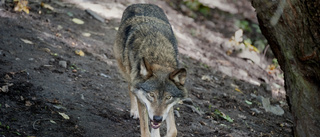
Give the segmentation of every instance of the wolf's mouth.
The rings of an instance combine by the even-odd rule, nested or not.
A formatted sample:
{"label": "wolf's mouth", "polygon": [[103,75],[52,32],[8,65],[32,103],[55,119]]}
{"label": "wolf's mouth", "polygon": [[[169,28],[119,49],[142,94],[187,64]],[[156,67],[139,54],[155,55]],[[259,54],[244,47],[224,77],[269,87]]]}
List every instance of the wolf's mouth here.
{"label": "wolf's mouth", "polygon": [[150,120],[151,126],[153,129],[156,129],[160,127],[161,123],[162,122],[159,123],[152,120]]}

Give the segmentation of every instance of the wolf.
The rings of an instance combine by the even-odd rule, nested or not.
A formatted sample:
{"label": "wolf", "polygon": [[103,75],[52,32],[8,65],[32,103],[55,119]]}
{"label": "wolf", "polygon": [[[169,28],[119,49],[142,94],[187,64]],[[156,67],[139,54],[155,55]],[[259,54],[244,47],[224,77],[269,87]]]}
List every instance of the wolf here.
{"label": "wolf", "polygon": [[[178,53],[177,42],[170,24],[163,10],[158,6],[151,4],[134,4],[127,7],[123,13],[121,21],[116,37],[113,49],[115,57],[117,61],[119,70],[125,80],[128,82],[131,105],[130,115],[134,118],[140,118],[140,129],[142,137],[159,137],[160,133],[159,128],[162,122],[166,121],[167,127],[166,137],[175,137],[177,134],[173,109],[173,106],[187,97],[188,93],[187,89],[185,87],[187,72],[185,68],[179,68],[178,59],[177,60]],[[149,128],[149,121],[150,119],[151,130],[151,134]]]}

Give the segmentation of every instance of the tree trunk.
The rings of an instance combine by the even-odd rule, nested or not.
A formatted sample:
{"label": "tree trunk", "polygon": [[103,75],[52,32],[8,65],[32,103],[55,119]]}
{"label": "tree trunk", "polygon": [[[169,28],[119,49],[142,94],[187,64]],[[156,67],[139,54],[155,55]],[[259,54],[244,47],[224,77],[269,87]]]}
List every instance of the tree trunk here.
{"label": "tree trunk", "polygon": [[294,117],[294,136],[299,137],[314,137],[320,135],[320,52],[320,0],[252,0],[252,4],[256,11],[261,31],[268,41],[274,54],[278,60],[280,66],[284,73],[285,85],[288,101],[290,105],[291,111]]}

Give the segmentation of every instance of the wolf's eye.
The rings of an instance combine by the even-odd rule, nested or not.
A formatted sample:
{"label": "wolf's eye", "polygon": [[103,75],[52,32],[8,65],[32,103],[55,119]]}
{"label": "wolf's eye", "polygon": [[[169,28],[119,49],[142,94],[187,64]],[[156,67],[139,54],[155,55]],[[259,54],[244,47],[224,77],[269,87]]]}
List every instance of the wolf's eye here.
{"label": "wolf's eye", "polygon": [[172,99],[172,96],[167,96],[166,99],[168,100]]}
{"label": "wolf's eye", "polygon": [[153,98],[154,97],[154,93],[149,93],[149,96]]}

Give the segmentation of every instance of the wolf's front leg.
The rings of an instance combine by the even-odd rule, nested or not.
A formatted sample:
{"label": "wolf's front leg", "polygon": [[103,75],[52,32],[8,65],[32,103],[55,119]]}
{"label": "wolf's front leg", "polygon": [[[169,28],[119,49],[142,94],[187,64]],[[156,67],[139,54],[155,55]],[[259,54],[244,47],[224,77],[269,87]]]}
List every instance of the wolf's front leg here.
{"label": "wolf's front leg", "polygon": [[138,105],[138,109],[140,117],[140,125],[141,137],[150,137],[149,124],[149,122],[148,124],[149,120],[147,112],[146,106],[139,101],[137,101]]}
{"label": "wolf's front leg", "polygon": [[177,135],[177,130],[176,128],[174,115],[173,111],[173,107],[172,107],[169,112],[168,116],[166,120],[167,128],[167,133],[165,137],[176,137]]}
{"label": "wolf's front leg", "polygon": [[130,110],[130,116],[134,118],[132,119],[136,119],[139,118],[139,114],[138,109],[137,99],[136,97],[132,92],[129,86],[129,92],[131,105]]}

